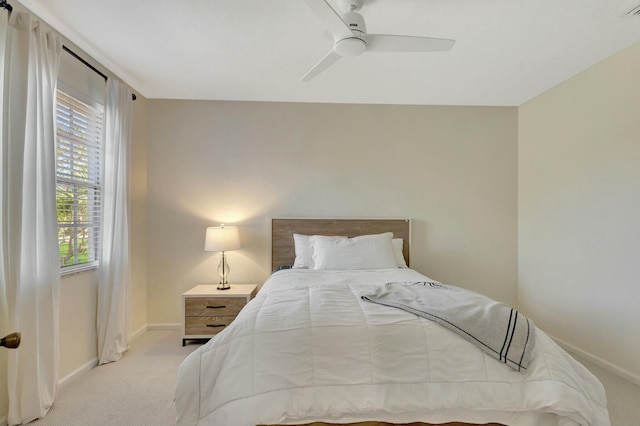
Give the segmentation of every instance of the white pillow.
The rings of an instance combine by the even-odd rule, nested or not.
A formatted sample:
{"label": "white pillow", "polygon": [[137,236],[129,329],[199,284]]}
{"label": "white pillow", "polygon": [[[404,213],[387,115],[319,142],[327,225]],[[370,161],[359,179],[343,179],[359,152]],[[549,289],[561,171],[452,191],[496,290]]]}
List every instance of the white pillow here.
{"label": "white pillow", "polygon": [[339,270],[374,269],[397,268],[398,266],[392,242],[393,233],[387,233],[361,236],[353,238],[333,239],[322,236],[312,236],[310,239],[313,251],[312,256],[313,264],[312,268],[318,270],[324,269]]}
{"label": "white pillow", "polygon": [[[310,239],[312,236],[299,234],[293,234],[295,253],[295,259],[292,268],[306,268],[310,269],[313,268],[313,261],[312,256],[313,250]],[[327,236],[328,239],[347,239],[347,236]]]}
{"label": "white pillow", "polygon": [[400,268],[408,268],[403,254],[403,238],[393,238],[392,241],[394,251],[394,255],[396,260],[397,266]]}

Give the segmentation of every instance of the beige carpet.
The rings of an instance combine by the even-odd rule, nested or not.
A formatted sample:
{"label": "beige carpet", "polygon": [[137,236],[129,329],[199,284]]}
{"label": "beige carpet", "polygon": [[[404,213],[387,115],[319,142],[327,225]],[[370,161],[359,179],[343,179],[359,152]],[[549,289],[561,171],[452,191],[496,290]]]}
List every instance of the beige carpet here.
{"label": "beige carpet", "polygon": [[36,426],[82,426],[115,425],[127,426],[144,425],[175,425],[175,411],[173,401],[178,366],[187,355],[198,347],[197,343],[182,347],[180,331],[148,331],[143,333],[132,342],[129,350],[120,361],[97,367],[72,382],[60,392],[52,408],[44,418],[29,424]]}
{"label": "beige carpet", "polygon": [[[38,426],[87,426],[108,425],[131,426],[141,425],[158,426],[175,424],[173,396],[178,367],[182,360],[199,346],[194,343],[182,348],[179,331],[147,331],[131,343],[131,348],[121,361],[95,368],[82,376],[61,391],[54,405],[46,417],[30,424]],[[626,381],[590,363],[580,360],[587,367],[603,382],[607,392],[612,426],[640,426],[640,387]]]}
{"label": "beige carpet", "polygon": [[640,426],[640,386],[631,383],[593,364],[574,355],[577,359],[595,375],[601,381],[605,388],[608,402],[607,406],[609,413],[612,426]]}

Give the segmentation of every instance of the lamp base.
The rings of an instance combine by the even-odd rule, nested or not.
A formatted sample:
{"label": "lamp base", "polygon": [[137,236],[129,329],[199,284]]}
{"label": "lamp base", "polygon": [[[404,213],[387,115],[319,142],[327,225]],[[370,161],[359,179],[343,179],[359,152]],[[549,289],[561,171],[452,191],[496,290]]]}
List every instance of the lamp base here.
{"label": "lamp base", "polygon": [[229,290],[230,286],[227,279],[230,269],[226,258],[224,250],[221,254],[220,261],[218,267],[218,273],[220,278],[219,283],[217,287],[218,290]]}

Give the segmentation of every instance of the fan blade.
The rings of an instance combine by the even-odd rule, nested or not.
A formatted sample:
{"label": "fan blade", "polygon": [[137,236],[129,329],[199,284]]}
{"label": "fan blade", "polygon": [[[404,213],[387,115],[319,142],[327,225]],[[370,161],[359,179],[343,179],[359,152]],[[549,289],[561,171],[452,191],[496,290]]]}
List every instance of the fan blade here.
{"label": "fan blade", "polygon": [[336,62],[342,57],[336,53],[332,50],[309,71],[301,80],[303,82],[309,81],[324,71]]}
{"label": "fan blade", "polygon": [[316,15],[324,26],[329,30],[336,40],[339,40],[348,37],[353,37],[353,34],[349,27],[342,19],[338,13],[331,7],[327,1],[323,0],[305,0],[308,5]]}
{"label": "fan blade", "polygon": [[363,36],[366,43],[368,52],[421,52],[448,51],[452,49],[455,43],[455,40],[437,38],[391,35],[368,34]]}

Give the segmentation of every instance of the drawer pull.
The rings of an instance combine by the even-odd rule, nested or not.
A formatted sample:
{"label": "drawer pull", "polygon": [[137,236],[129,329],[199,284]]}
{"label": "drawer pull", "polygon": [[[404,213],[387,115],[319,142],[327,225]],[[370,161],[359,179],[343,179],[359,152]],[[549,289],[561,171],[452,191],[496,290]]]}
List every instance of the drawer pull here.
{"label": "drawer pull", "polygon": [[207,324],[207,327],[214,327],[212,328],[221,327],[225,327],[225,324]]}
{"label": "drawer pull", "polygon": [[209,306],[205,306],[209,309],[219,309],[226,308],[226,305],[207,305]]}

